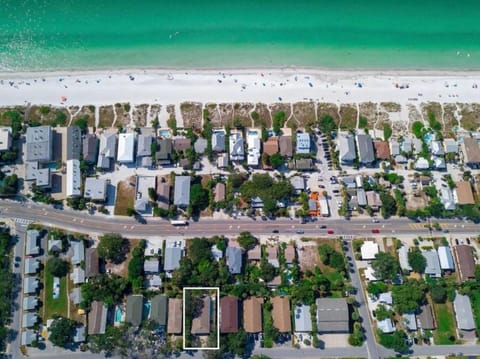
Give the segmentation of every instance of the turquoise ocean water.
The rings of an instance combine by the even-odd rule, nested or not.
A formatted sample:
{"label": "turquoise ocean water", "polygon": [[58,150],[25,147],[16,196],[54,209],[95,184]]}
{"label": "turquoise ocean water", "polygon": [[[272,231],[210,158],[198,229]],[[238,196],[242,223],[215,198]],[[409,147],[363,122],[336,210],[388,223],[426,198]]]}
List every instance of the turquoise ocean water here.
{"label": "turquoise ocean water", "polygon": [[396,0],[337,0],[333,1],[281,0],[169,0],[1,0],[0,5],[0,70],[90,69],[140,67],[235,67],[310,66],[331,68],[466,69],[480,69],[480,0]]}

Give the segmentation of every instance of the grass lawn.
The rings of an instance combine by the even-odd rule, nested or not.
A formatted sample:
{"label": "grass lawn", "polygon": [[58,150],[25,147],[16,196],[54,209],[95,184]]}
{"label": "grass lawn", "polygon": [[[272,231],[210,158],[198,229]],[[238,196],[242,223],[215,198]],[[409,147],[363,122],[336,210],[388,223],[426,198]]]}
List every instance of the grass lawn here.
{"label": "grass lawn", "polygon": [[[114,215],[120,215],[127,216],[127,208],[134,208],[135,185],[135,179],[133,176],[128,179],[124,181],[119,182],[117,186],[117,193],[114,211]],[[131,184],[134,183],[133,187]]]}
{"label": "grass lawn", "polygon": [[58,299],[53,299],[53,276],[47,272],[45,272],[45,277],[44,290],[45,296],[43,301],[44,309],[44,324],[49,319],[55,314],[63,316],[68,318],[68,307],[67,284],[67,276],[60,278],[60,291]]}
{"label": "grass lawn", "polygon": [[472,292],[470,296],[472,307],[473,312],[477,329],[477,331],[480,331],[480,290],[477,290]]}
{"label": "grass lawn", "polygon": [[329,268],[323,271],[325,276],[332,284],[333,286],[333,283],[343,283],[344,279],[344,278],[341,273],[330,268]]}
{"label": "grass lawn", "polygon": [[[434,340],[435,344],[440,345],[447,345],[456,343],[455,334],[456,333],[455,326],[455,321],[453,313],[452,303],[448,302],[444,304],[434,304],[433,306],[437,322],[437,328],[434,332]],[[453,341],[451,340],[453,337]]]}

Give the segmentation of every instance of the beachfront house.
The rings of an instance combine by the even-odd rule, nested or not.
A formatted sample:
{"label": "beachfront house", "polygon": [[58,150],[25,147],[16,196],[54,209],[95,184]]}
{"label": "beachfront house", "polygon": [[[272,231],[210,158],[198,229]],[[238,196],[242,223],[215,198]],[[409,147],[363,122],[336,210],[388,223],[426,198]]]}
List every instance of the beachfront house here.
{"label": "beachfront house", "polygon": [[72,159],[67,161],[67,165],[66,188],[66,197],[77,197],[81,196],[81,178],[80,161],[76,159]]}
{"label": "beachfront house", "polygon": [[358,156],[359,158],[359,163],[368,166],[372,165],[375,160],[374,149],[372,140],[370,136],[371,135],[359,133],[356,136]]}
{"label": "beachfront house", "polygon": [[343,134],[338,136],[338,141],[339,159],[342,165],[351,165],[356,158],[355,145],[353,136],[349,134]]}
{"label": "beachfront house", "polygon": [[259,165],[260,156],[261,144],[259,136],[259,131],[257,130],[249,130],[247,133],[247,144],[248,148],[247,161],[248,166],[251,166],[255,167]]}
{"label": "beachfront house", "polygon": [[391,138],[389,143],[390,147],[390,152],[393,157],[400,155],[400,146],[399,142],[395,139]]}
{"label": "beachfront house", "polygon": [[117,161],[122,164],[128,164],[133,163],[134,159],[135,137],[135,133],[120,133],[119,136],[118,146]]}
{"label": "beachfront house", "polygon": [[212,134],[211,139],[212,147],[212,151],[217,152],[224,152],[225,150],[225,132],[222,130],[215,130]]}
{"label": "beachfront house", "polygon": [[311,149],[311,142],[310,135],[307,133],[303,133],[301,132],[296,134],[296,154],[309,154]]}
{"label": "beachfront house", "polygon": [[51,162],[53,154],[53,134],[51,126],[38,126],[36,127],[28,127],[26,133],[26,147],[25,160],[28,161],[44,163]]}
{"label": "beachfront house", "polygon": [[67,129],[67,133],[66,160],[73,160],[71,159],[79,160],[82,152],[82,135],[80,127],[76,126],[69,126]]}
{"label": "beachfront house", "polygon": [[112,165],[113,161],[116,157],[117,138],[115,132],[106,133],[105,132],[101,134],[100,140],[99,151],[97,164],[97,168],[104,169],[110,169]]}
{"label": "beachfront house", "polygon": [[293,147],[292,132],[290,128],[283,128],[282,130],[282,134],[279,138],[279,150],[281,155],[288,158],[292,157],[293,153]]}
{"label": "beachfront house", "polygon": [[444,152],[447,154],[451,153],[456,154],[458,154],[459,148],[458,142],[455,139],[451,138],[446,138],[443,143],[444,147]]}
{"label": "beachfront house", "polygon": [[390,158],[390,147],[388,142],[386,141],[374,141],[374,145],[376,156],[377,159],[382,160],[389,160]]}
{"label": "beachfront house", "polygon": [[234,132],[230,134],[229,142],[230,156],[230,160],[233,161],[242,161],[245,159],[244,152],[244,146],[243,137],[241,132]]}
{"label": "beachfront house", "polygon": [[95,163],[97,159],[97,154],[99,143],[99,141],[95,134],[88,134],[84,136],[83,140],[83,144],[82,153],[83,159],[86,163],[91,164]]}
{"label": "beachfront house", "polygon": [[9,150],[10,149],[12,144],[11,127],[0,127],[0,152],[4,152]]}
{"label": "beachfront house", "polygon": [[464,164],[472,168],[480,168],[480,147],[477,139],[470,137],[465,137],[461,144],[461,148],[463,156],[463,160]]}

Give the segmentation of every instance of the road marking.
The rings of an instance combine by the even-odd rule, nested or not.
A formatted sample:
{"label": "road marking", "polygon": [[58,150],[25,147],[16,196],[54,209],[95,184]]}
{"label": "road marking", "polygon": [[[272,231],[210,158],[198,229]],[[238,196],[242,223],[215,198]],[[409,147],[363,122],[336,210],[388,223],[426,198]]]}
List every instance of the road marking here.
{"label": "road marking", "polygon": [[366,228],[366,225],[363,225],[363,228]]}
{"label": "road marking", "polygon": [[76,222],[76,218],[71,219],[74,221],[72,222]]}
{"label": "road marking", "polygon": [[83,218],[80,222],[83,224],[84,223],[84,219]]}
{"label": "road marking", "polygon": [[122,227],[125,229],[128,227],[125,225]]}
{"label": "road marking", "polygon": [[130,228],[130,229],[134,229],[135,227],[133,224]]}

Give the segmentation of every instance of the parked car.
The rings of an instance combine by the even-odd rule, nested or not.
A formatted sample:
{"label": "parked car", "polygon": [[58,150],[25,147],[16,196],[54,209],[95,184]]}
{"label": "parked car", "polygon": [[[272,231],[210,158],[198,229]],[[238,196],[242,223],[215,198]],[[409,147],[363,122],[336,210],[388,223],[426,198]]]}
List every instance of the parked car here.
{"label": "parked car", "polygon": [[295,233],[300,234],[304,234],[304,230],[299,230],[301,229],[295,231],[297,232]]}
{"label": "parked car", "polygon": [[320,229],[325,229],[328,227],[326,225],[322,225],[321,224]]}
{"label": "parked car", "polygon": [[380,230],[378,229],[372,229],[372,233],[378,234],[379,232],[380,234]]}
{"label": "parked car", "polygon": [[331,230],[327,230],[327,234],[334,234],[334,230],[330,229]]}
{"label": "parked car", "polygon": [[275,229],[271,232],[274,233],[279,233],[279,230],[277,229]]}
{"label": "parked car", "polygon": [[457,245],[459,245],[459,243],[458,239],[455,239],[456,246]]}
{"label": "parked car", "polygon": [[467,245],[468,243],[470,246],[471,243],[469,238],[466,238]]}

